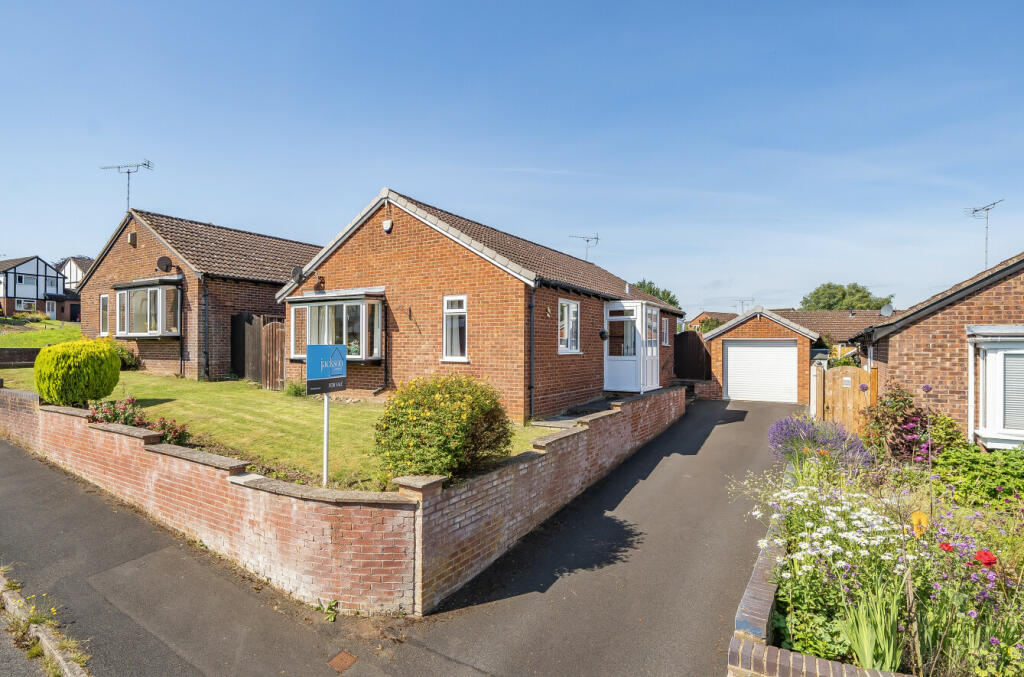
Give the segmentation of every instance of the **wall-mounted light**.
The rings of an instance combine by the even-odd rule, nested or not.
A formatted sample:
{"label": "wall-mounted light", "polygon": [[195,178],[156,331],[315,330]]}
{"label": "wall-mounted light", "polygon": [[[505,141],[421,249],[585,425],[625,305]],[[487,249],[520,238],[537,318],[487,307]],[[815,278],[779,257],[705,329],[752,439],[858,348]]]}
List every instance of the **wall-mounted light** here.
{"label": "wall-mounted light", "polygon": [[607,340],[609,335],[609,332],[605,329],[601,329],[599,332],[599,337],[603,340]]}
{"label": "wall-mounted light", "polygon": [[384,233],[391,233],[393,226],[393,219],[387,219],[383,221],[382,225]]}

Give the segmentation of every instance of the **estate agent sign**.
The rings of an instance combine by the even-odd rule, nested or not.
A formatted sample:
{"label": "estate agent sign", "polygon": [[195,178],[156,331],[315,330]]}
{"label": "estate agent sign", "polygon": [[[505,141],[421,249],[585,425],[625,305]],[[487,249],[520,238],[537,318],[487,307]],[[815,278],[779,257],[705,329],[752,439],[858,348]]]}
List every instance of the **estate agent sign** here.
{"label": "estate agent sign", "polygon": [[324,403],[322,482],[326,487],[328,474],[329,410],[329,393],[346,389],[347,345],[308,345],[306,364],[306,395],[322,394]]}

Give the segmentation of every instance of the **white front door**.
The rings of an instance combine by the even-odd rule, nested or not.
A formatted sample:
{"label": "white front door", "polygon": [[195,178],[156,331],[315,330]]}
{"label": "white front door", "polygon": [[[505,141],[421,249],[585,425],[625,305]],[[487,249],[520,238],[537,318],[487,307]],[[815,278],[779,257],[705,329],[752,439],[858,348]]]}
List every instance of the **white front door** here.
{"label": "white front door", "polygon": [[642,391],[654,390],[660,387],[660,343],[659,336],[660,312],[657,307],[645,305],[645,323],[644,378]]}
{"label": "white front door", "polygon": [[605,303],[605,328],[607,335],[605,350],[604,389],[610,391],[641,392],[641,366],[644,350],[641,332],[637,322],[641,311],[641,304],[637,302],[627,302],[615,301]]}
{"label": "white front door", "polygon": [[56,301],[46,301],[46,313],[50,320],[56,320]]}
{"label": "white front door", "polygon": [[797,341],[788,339],[724,339],[723,344],[723,398],[733,400],[766,401],[796,403],[798,398],[798,356]]}

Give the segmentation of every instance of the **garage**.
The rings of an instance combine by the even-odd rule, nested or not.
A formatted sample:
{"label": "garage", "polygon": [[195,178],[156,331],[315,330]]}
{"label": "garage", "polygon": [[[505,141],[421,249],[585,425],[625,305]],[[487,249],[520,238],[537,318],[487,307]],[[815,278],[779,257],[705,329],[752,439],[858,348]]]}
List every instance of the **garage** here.
{"label": "garage", "polygon": [[723,341],[723,399],[798,403],[798,348],[796,339],[728,339]]}
{"label": "garage", "polygon": [[700,398],[715,399],[778,402],[800,404],[809,404],[810,354],[812,344],[821,338],[817,332],[788,319],[773,311],[757,306],[747,312],[702,335],[710,360],[711,379],[694,387]]}

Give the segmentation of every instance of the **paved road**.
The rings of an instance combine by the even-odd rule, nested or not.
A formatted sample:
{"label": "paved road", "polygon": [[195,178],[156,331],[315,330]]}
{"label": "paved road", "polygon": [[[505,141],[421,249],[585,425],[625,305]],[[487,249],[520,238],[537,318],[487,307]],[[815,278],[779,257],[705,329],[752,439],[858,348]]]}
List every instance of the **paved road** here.
{"label": "paved road", "polygon": [[[770,460],[764,444],[769,424],[795,410],[793,406],[749,403],[696,402],[681,421],[557,515],[448,602],[448,610],[404,629],[407,641],[387,647],[376,665],[392,674],[483,675],[691,675],[701,677],[724,675],[734,612],[756,556],[755,541],[763,535],[763,527],[744,520],[745,507],[731,503],[726,492],[727,477],[768,467]],[[368,666],[361,661],[350,672],[355,675]]]}
{"label": "paved road", "polygon": [[697,402],[680,421],[526,539],[427,619],[346,619],[329,625],[308,609],[258,585],[208,553],[197,550],[101,492],[0,441],[0,557],[24,583],[27,594],[47,592],[62,605],[60,617],[73,637],[88,640],[93,675],[338,675],[325,662],[343,648],[359,658],[344,677],[363,675],[724,675],[725,654],[735,608],[753,562],[761,527],[743,520],[744,507],[731,504],[725,492],[727,477],[766,467],[765,434],[770,423],[794,410],[786,405]]}
{"label": "paved road", "polygon": [[[44,673],[38,660],[33,662],[26,658],[25,653],[14,645],[12,636],[0,627],[0,674],[4,677],[41,677]],[[6,625],[7,619],[0,615],[0,625]]]}

